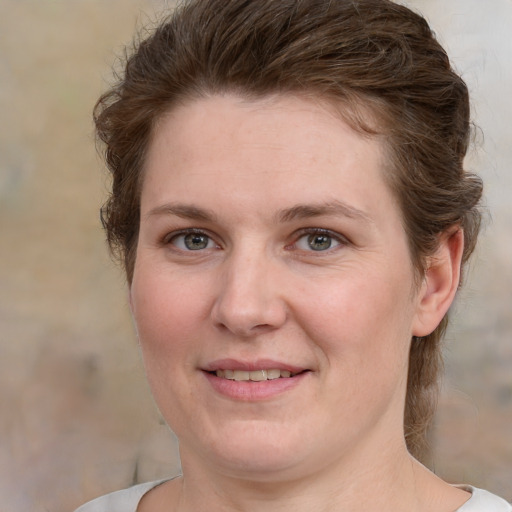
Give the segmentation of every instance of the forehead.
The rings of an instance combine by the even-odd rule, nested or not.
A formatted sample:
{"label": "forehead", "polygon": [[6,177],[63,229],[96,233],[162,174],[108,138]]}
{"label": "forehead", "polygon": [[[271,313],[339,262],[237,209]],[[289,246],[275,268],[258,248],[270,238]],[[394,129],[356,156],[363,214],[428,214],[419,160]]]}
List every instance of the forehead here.
{"label": "forehead", "polygon": [[[279,116],[289,132],[294,126],[295,122],[302,123],[309,118],[325,127],[342,124],[364,138],[379,140],[383,140],[384,127],[388,122],[387,107],[378,98],[354,97],[349,100],[310,92],[299,93],[291,91],[286,93],[275,93],[259,96],[246,96],[228,92],[216,94],[207,94],[200,96],[192,96],[184,98],[157,119],[153,131],[153,141],[157,132],[162,131],[162,125],[172,124],[174,120],[181,123],[186,117],[191,123],[199,121],[204,129],[213,126],[218,129],[224,119],[238,117],[239,122],[245,121],[268,120],[271,126]],[[212,113],[216,113],[214,120],[210,117]],[[305,130],[310,126],[304,126]]]}
{"label": "forehead", "polygon": [[236,199],[242,196],[247,205],[263,197],[267,203],[298,202],[343,199],[348,195],[357,203],[354,207],[363,210],[375,199],[372,194],[368,194],[369,188],[380,189],[385,186],[383,178],[383,151],[381,138],[364,135],[347,124],[331,102],[291,95],[249,100],[232,95],[219,95],[190,101],[170,111],[156,124],[146,160],[142,202],[164,200],[166,195],[181,196],[194,194],[197,199],[212,193],[219,199],[228,199],[233,206]]}
{"label": "forehead", "polygon": [[[263,149],[268,152],[288,151],[289,155],[319,157],[322,153],[326,159],[335,153],[342,136],[356,151],[364,147],[382,155],[383,138],[377,135],[375,127],[377,123],[369,110],[321,99],[313,96],[285,95],[274,95],[256,99],[247,99],[231,94],[224,94],[195,99],[189,99],[160,117],[154,127],[145,167],[150,167],[155,158],[171,149],[192,160],[201,158],[208,149],[218,151],[231,145],[248,150],[251,145],[254,150]],[[258,144],[265,146],[258,149]]]}

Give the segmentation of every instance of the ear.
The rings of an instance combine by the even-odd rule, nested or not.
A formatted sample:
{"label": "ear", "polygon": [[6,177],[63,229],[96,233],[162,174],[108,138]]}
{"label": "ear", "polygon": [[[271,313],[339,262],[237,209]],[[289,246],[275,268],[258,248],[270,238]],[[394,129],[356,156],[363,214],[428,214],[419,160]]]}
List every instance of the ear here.
{"label": "ear", "polygon": [[456,231],[451,230],[442,234],[438,248],[434,255],[428,258],[426,272],[418,296],[418,304],[413,324],[412,335],[419,337],[426,336],[435,330],[448,310],[454,299],[460,280],[460,272],[464,243],[464,237],[462,228],[457,228]]}

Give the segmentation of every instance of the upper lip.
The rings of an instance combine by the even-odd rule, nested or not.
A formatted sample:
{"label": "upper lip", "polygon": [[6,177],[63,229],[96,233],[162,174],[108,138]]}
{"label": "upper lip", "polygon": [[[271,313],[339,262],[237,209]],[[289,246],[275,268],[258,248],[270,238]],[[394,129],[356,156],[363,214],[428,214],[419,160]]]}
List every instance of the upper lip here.
{"label": "upper lip", "polygon": [[239,370],[252,371],[274,369],[287,370],[294,374],[308,370],[306,368],[275,360],[269,359],[259,359],[251,361],[236,360],[236,359],[227,358],[213,361],[205,365],[202,369],[208,372],[214,372],[218,370]]}

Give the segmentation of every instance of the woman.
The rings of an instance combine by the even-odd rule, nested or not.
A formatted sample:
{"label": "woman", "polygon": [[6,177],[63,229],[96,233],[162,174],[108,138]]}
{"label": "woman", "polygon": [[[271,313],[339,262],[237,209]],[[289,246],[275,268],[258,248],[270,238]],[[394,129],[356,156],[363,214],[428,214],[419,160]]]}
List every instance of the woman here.
{"label": "woman", "polygon": [[126,269],[130,301],[150,385],[161,412],[179,439],[183,476],[108,495],[80,508],[80,512],[115,511],[279,510],[422,511],[511,511],[505,500],[469,486],[449,486],[420,464],[426,430],[433,412],[440,361],[440,342],[463,268],[475,246],[480,220],[481,181],[461,167],[470,136],[468,91],[422,17],[388,0],[192,0],[180,8],[134,51],[118,84],[98,101],[94,118],[113,178],[112,194],[102,214],[109,242]]}

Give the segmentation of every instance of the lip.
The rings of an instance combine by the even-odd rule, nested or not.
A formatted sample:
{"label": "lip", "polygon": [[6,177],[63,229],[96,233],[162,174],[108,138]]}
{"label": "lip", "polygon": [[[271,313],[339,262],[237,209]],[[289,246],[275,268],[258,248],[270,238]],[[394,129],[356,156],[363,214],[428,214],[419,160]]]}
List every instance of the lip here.
{"label": "lip", "polygon": [[214,372],[217,370],[236,370],[255,371],[265,369],[273,369],[288,370],[292,374],[304,372],[307,368],[293,365],[279,361],[270,359],[260,359],[253,361],[243,361],[229,358],[212,361],[202,368],[206,372]]}
{"label": "lip", "polygon": [[[268,400],[275,398],[296,388],[308,377],[311,372],[306,368],[296,366],[270,359],[260,359],[253,361],[243,361],[232,359],[223,359],[211,362],[202,368],[202,372],[214,392],[233,400],[247,402],[254,402]],[[286,378],[281,378],[257,382],[247,381],[238,381],[230,380],[216,376],[214,371],[221,370],[239,370],[254,371],[264,369],[273,369],[288,370],[293,376]]]}

